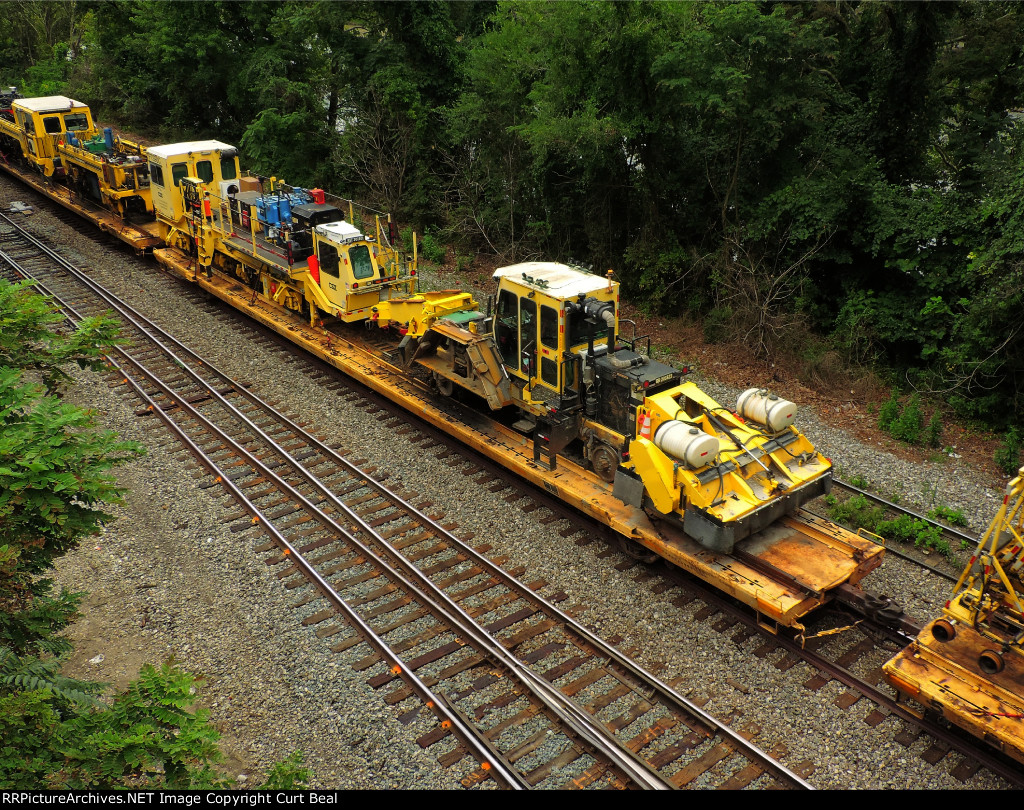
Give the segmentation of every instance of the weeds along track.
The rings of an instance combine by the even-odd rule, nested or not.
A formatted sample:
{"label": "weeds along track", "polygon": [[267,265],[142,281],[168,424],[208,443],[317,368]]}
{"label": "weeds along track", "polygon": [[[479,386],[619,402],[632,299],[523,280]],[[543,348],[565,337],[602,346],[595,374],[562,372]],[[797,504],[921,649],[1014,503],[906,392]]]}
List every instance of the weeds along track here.
{"label": "weeds along track", "polygon": [[198,486],[214,491],[220,486],[234,498],[236,513],[225,518],[244,528],[257,524],[270,539],[257,549],[276,570],[286,592],[293,593],[299,621],[312,626],[347,666],[362,672],[404,722],[422,730],[419,740],[449,766],[471,756],[480,766],[463,782],[519,787],[810,787],[795,773],[788,770],[735,731],[711,717],[555,607],[559,595],[546,600],[511,576],[430,516],[429,507],[386,485],[387,475],[372,476],[153,325],[5,217],[0,249],[5,275],[34,277],[74,320],[112,310],[121,322],[125,342],[110,356],[112,380],[140,399],[139,418],[160,418],[205,471]]}
{"label": "weeds along track", "polygon": [[[832,480],[834,486],[854,496],[859,496],[889,514],[898,518],[905,517],[931,528],[944,543],[946,549],[974,550],[978,542],[978,537],[959,530],[913,510],[909,509],[855,484],[837,478]],[[891,541],[886,544],[888,554],[898,556],[921,568],[931,571],[934,575],[947,580],[952,584],[957,581],[961,567],[950,563],[949,557],[954,556],[946,553],[944,562],[939,565],[934,565],[922,558],[921,553],[908,553],[896,548]],[[938,552],[943,553],[941,546]]]}

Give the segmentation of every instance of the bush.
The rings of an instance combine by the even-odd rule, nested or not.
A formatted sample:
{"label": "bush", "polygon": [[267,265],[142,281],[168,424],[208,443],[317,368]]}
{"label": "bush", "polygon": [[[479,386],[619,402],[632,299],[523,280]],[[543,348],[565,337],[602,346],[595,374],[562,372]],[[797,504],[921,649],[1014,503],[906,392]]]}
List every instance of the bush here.
{"label": "bush", "polygon": [[929,516],[937,520],[943,520],[952,526],[967,527],[967,522],[966,517],[962,511],[953,509],[949,507],[940,505],[929,512]]}
{"label": "bush", "polygon": [[732,328],[734,319],[734,313],[731,307],[716,307],[708,313],[703,322],[703,335],[706,342],[712,344],[727,342],[733,334]]}
{"label": "bush", "polygon": [[894,438],[912,445],[918,444],[924,425],[923,415],[920,406],[920,400],[916,392],[910,399],[905,409],[889,430]]}
{"label": "bush", "polygon": [[889,432],[900,416],[901,408],[896,391],[893,391],[889,400],[880,407],[878,418],[878,427],[884,431]]}
{"label": "bush", "polygon": [[884,513],[881,507],[871,506],[865,496],[857,494],[843,502],[837,502],[829,508],[829,515],[832,520],[851,526],[855,530],[862,528],[877,534],[881,534],[877,528],[881,522]]}
{"label": "bush", "polygon": [[1019,430],[1015,425],[1004,435],[1003,444],[995,451],[994,460],[1001,470],[1008,475],[1015,476],[1019,468],[1022,445],[1022,438]]}
{"label": "bush", "polygon": [[447,248],[439,239],[435,232],[429,229],[423,235],[421,254],[424,260],[436,264],[443,264],[445,260],[447,252]]}

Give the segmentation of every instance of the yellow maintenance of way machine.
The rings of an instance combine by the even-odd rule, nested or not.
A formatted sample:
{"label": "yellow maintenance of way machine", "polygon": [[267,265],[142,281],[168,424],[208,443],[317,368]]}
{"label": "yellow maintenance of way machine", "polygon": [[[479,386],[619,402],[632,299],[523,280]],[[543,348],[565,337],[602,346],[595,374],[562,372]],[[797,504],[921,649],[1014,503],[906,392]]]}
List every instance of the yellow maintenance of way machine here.
{"label": "yellow maintenance of way machine", "polygon": [[527,262],[495,271],[496,290],[484,305],[464,290],[419,290],[416,240],[401,249],[391,217],[358,212],[350,201],[241,172],[235,147],[212,139],[142,148],[98,133],[86,106],[62,97],[17,100],[0,110],[0,166],[135,247],[152,254],[169,272],[200,286],[358,380],[612,528],[627,552],[642,557],[660,556],[753,607],[768,626],[802,627],[800,620],[845,584],[853,585],[881,563],[882,547],[800,510],[802,503],[830,489],[831,465],[795,427],[796,405],[755,387],[743,393],[731,411],[682,378],[685,372],[651,358],[649,340],[636,335],[635,324],[620,318],[618,282],[557,262]]}
{"label": "yellow maintenance of way machine", "polygon": [[943,615],[926,626],[911,645],[884,666],[885,674],[900,693],[935,711],[1020,762],[1024,762],[1024,467],[1006,487],[1003,502],[954,588],[953,597],[944,607]]}

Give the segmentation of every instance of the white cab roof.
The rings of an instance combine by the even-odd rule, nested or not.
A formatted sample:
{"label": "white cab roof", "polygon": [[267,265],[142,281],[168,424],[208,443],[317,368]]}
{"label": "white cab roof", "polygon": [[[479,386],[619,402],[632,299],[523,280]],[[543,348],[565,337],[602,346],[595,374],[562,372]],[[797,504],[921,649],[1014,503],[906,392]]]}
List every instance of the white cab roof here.
{"label": "white cab roof", "polygon": [[325,237],[340,243],[364,239],[363,234],[355,227],[349,223],[343,220],[338,222],[327,223],[315,226],[316,232]]}
{"label": "white cab roof", "polygon": [[50,96],[45,97],[18,99],[13,102],[13,106],[22,108],[36,113],[57,112],[64,112],[68,111],[73,107],[83,107],[88,106],[81,102],[77,101],[64,96]]}
{"label": "white cab roof", "polygon": [[[581,271],[564,264],[553,262],[525,262],[497,269],[492,276],[496,279],[504,278],[555,294],[559,297],[569,297],[609,288],[609,279]],[[541,284],[536,284],[523,278],[524,274],[532,280]],[[617,282],[610,283],[617,286]]]}
{"label": "white cab roof", "polygon": [[175,144],[147,147],[147,154],[162,159],[192,153],[199,153],[231,150],[236,151],[234,146],[215,140],[203,140],[205,141],[185,142]]}

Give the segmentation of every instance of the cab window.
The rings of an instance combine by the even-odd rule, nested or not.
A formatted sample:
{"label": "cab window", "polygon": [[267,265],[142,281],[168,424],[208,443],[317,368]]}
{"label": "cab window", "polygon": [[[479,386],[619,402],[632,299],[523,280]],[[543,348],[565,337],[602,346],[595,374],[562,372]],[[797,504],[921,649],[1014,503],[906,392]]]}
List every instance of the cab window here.
{"label": "cab window", "polygon": [[43,119],[44,127],[46,132],[50,134],[60,134],[62,131],[62,126],[60,116],[49,116],[44,118]]}
{"label": "cab window", "polygon": [[27,133],[34,135],[35,131],[34,120],[30,115],[26,114],[22,114],[23,118],[23,124],[25,129]]}
{"label": "cab window", "polygon": [[502,290],[499,295],[495,324],[495,336],[503,362],[507,367],[513,370],[519,370],[518,329],[518,297],[509,290]]}
{"label": "cab window", "polygon": [[536,303],[524,297],[520,301],[520,346],[523,354],[529,354],[529,358],[523,357],[524,363],[522,370],[531,377],[536,375],[536,370],[533,366],[533,359],[536,355],[537,328],[536,319]]}
{"label": "cab window", "polygon": [[65,127],[67,131],[79,131],[89,129],[88,115],[82,113],[64,114]]}
{"label": "cab window", "polygon": [[339,256],[338,249],[334,246],[320,241],[319,246],[319,253],[320,267],[321,271],[335,277],[339,276]]}
{"label": "cab window", "polygon": [[220,162],[221,168],[221,176],[223,180],[232,180],[237,178],[237,172],[235,158],[233,157],[223,157]]}
{"label": "cab window", "polygon": [[155,164],[150,163],[150,173],[152,182],[159,186],[164,187],[164,182],[162,167]]}
{"label": "cab window", "polygon": [[368,247],[364,245],[359,245],[349,249],[349,256],[352,266],[353,275],[356,280],[361,280],[371,278],[374,274],[374,269]]}
{"label": "cab window", "polygon": [[188,168],[186,163],[177,163],[172,165],[172,181],[175,186],[180,186],[181,180],[188,176]]}
{"label": "cab window", "polygon": [[558,349],[558,311],[548,306],[541,306],[540,337],[541,342],[546,348]]}
{"label": "cab window", "polygon": [[208,160],[196,162],[196,176],[200,178],[205,183],[209,183],[213,181],[213,173],[212,162]]}

